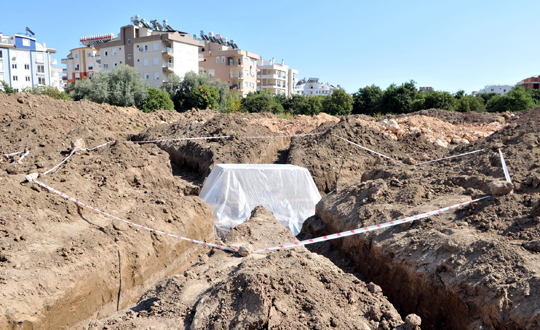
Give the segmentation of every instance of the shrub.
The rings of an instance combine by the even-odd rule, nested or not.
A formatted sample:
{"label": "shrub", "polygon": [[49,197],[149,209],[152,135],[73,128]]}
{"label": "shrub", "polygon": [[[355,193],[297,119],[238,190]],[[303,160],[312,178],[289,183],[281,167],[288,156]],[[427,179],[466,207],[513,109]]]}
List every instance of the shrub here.
{"label": "shrub", "polygon": [[169,110],[174,110],[174,105],[167,92],[159,90],[151,86],[148,91],[148,95],[146,99],[142,102],[139,108],[141,110],[148,113],[158,109]]}
{"label": "shrub", "polygon": [[191,93],[189,97],[186,102],[186,106],[189,108],[204,109],[212,109],[217,110],[218,107],[219,93],[217,89],[211,86],[207,85],[200,85],[195,88]]}
{"label": "shrub", "polygon": [[25,92],[37,95],[45,95],[50,97],[54,99],[60,99],[69,101],[73,101],[73,99],[69,97],[69,95],[65,92],[59,90],[55,87],[51,86],[38,86],[34,88],[27,88],[23,89],[23,92]]}

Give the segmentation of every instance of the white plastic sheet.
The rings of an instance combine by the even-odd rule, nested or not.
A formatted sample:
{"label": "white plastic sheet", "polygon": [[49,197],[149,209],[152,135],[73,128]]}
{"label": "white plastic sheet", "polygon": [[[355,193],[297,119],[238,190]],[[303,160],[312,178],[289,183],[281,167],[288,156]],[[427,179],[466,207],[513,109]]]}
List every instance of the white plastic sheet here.
{"label": "white plastic sheet", "polygon": [[249,218],[253,209],[260,205],[273,212],[277,220],[290,229],[295,236],[300,232],[303,222],[309,217],[315,214],[315,205],[321,198],[316,186],[308,170],[304,168],[292,165],[262,164],[220,164],[215,166],[206,181],[199,195],[212,208],[215,219],[216,230],[219,234],[228,232],[230,228],[240,224]]}

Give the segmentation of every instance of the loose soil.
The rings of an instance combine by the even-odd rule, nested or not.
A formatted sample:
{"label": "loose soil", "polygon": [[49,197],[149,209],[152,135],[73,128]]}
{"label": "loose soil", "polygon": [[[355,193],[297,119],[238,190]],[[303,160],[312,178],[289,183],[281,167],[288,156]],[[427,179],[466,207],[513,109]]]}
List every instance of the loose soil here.
{"label": "loose soil", "polygon": [[[147,115],[133,108],[121,108],[87,102],[56,101],[39,95],[0,95],[0,152],[30,151],[19,164],[22,154],[0,161],[0,321],[0,329],[146,329],[150,328],[269,329],[420,329],[463,329],[540,329],[540,273],[540,123],[540,108],[517,114],[463,114],[433,109],[411,114],[376,119],[365,116],[332,117],[322,114],[314,118],[297,117],[289,121],[267,114],[221,114],[208,110],[179,113],[161,110]],[[214,165],[221,163],[290,163],[308,168],[323,196],[316,215],[307,220],[300,238],[312,237],[378,223],[447,206],[491,193],[498,187],[498,195],[455,211],[409,224],[312,246],[267,253],[244,257],[135,228],[72,203],[25,180],[26,173],[40,173],[38,180],[82,201],[129,221],[191,238],[250,250],[295,241],[294,237],[263,208],[255,209],[252,219],[230,231],[222,243],[214,234],[212,211],[197,195]],[[226,139],[134,144],[125,141],[133,141],[228,135]],[[74,146],[91,147],[110,141],[117,142],[93,151],[79,151],[54,172],[43,174],[67,156]],[[416,167],[421,161],[478,150],[485,149],[477,154]],[[338,139],[336,135],[405,163],[393,162]],[[504,154],[514,186],[506,186],[498,149]],[[307,137],[273,138],[269,136],[320,133]],[[244,136],[265,137],[247,140]]]}

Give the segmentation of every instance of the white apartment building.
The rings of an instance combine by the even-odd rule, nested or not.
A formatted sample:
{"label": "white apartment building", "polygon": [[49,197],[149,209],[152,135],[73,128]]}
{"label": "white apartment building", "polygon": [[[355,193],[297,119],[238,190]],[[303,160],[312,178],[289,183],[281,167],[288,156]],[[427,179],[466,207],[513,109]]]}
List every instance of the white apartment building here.
{"label": "white apartment building", "polygon": [[496,93],[500,95],[504,95],[510,91],[514,86],[508,85],[490,85],[486,86],[476,93],[473,94],[492,93]]}
{"label": "white apartment building", "polygon": [[10,36],[6,36],[0,33],[0,80],[7,82],[9,86],[19,91],[25,88],[33,88],[42,85],[51,85],[51,66],[57,64],[56,60],[51,59],[51,54],[56,53],[55,49],[46,47],[45,43],[41,44],[37,43],[35,38],[17,34]]}
{"label": "white apartment building", "polygon": [[187,33],[174,30],[164,21],[163,26],[154,19],[154,29],[143,20],[136,18],[132,20],[133,25],[122,26],[117,38],[94,45],[100,53],[101,70],[111,70],[120,65],[134,66],[147,84],[156,88],[168,81],[168,75],[173,72],[182,78],[189,71],[198,72],[198,48],[203,46],[196,40],[191,39]]}
{"label": "white apartment building", "polygon": [[323,95],[331,95],[333,90],[337,88],[340,88],[339,85],[337,87],[329,84],[330,83],[325,83],[319,82],[319,78],[312,78],[306,79],[304,78],[297,83],[293,92],[298,95],[308,96]]}
{"label": "white apartment building", "polygon": [[299,71],[291,69],[285,65],[282,59],[281,64],[275,63],[274,59],[267,61],[261,59],[258,62],[258,89],[268,91],[274,95],[284,95],[288,97],[293,95],[296,82],[296,76]]}

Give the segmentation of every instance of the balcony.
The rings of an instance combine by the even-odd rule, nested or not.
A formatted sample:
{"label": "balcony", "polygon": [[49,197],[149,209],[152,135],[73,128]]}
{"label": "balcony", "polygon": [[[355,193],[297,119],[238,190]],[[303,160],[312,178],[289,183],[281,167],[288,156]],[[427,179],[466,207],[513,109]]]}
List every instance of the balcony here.
{"label": "balcony", "polygon": [[278,79],[285,80],[287,79],[283,77],[283,78],[276,74],[259,74],[256,76],[260,79]]}
{"label": "balcony", "polygon": [[174,64],[172,63],[167,63],[167,65],[162,67],[163,72],[166,73],[174,73]]}
{"label": "balcony", "polygon": [[230,75],[230,79],[231,78],[243,79],[244,77],[243,73],[241,72],[237,73],[230,73],[229,77]]}
{"label": "balcony", "polygon": [[173,57],[174,55],[174,53],[173,48],[167,47],[162,53],[163,56]]}

